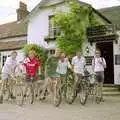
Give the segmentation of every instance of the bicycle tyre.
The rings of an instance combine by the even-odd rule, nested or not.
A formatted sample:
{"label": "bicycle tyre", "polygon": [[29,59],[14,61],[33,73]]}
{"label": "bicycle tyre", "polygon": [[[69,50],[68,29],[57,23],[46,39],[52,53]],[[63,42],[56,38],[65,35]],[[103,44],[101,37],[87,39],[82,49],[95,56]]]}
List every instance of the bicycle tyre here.
{"label": "bicycle tyre", "polygon": [[[64,96],[66,103],[70,103],[71,101],[71,95],[73,92],[73,86],[71,84],[67,84],[67,85],[64,89]],[[74,101],[74,100],[73,99],[73,101]]]}
{"label": "bicycle tyre", "polygon": [[22,86],[15,85],[17,86],[14,86],[13,90],[13,94],[16,98],[16,104],[20,106],[24,105],[23,104],[23,91],[21,87]]}
{"label": "bicycle tyre", "polygon": [[80,86],[80,94],[79,92],[80,96],[80,101],[81,105],[85,105],[87,101],[88,95],[87,85],[85,83],[81,83]]}
{"label": "bicycle tyre", "polygon": [[26,102],[30,104],[33,104],[34,100],[34,89],[33,91],[31,87],[33,86],[29,86],[26,91],[26,92],[23,96],[23,102]]}
{"label": "bicycle tyre", "polygon": [[3,101],[8,101],[10,97],[10,89],[9,88],[5,88],[5,90],[3,92]]}
{"label": "bicycle tyre", "polygon": [[54,100],[54,105],[57,107],[59,107],[60,103],[61,105],[62,100],[61,91],[59,89],[59,92],[57,93],[59,93],[56,100]]}
{"label": "bicycle tyre", "polygon": [[100,104],[101,100],[101,98],[97,97],[96,98],[96,103],[99,104]]}

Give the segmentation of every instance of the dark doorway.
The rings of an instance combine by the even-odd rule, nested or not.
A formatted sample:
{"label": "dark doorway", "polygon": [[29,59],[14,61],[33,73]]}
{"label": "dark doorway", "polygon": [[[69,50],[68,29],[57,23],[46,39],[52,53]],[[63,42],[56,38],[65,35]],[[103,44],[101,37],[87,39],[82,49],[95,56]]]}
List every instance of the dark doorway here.
{"label": "dark doorway", "polygon": [[114,68],[113,53],[113,42],[101,42],[103,43],[98,43],[96,44],[96,48],[100,49],[101,53],[101,56],[105,58],[107,64],[107,68],[105,70],[105,78],[104,83],[109,84],[114,84]]}

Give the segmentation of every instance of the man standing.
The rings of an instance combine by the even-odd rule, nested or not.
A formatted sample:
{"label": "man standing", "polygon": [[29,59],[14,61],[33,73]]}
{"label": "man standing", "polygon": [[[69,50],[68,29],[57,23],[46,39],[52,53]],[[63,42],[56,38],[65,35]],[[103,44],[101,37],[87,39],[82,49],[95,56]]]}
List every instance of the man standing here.
{"label": "man standing", "polygon": [[97,100],[101,101],[103,98],[102,93],[102,89],[104,81],[104,70],[106,67],[106,62],[104,58],[102,56],[101,58],[101,53],[99,49],[98,48],[95,52],[95,56],[92,61],[92,66],[93,70],[95,73],[97,85],[96,88],[96,100]]}
{"label": "man standing", "polygon": [[75,93],[75,92],[78,86],[77,87],[78,83],[79,82],[80,82],[82,78],[82,77],[84,74],[84,73],[86,62],[85,58],[83,57],[81,52],[77,52],[77,55],[74,57],[73,57],[72,61],[72,65],[75,79],[75,81],[73,89],[74,95]]}
{"label": "man standing", "polygon": [[[15,71],[17,64],[16,58],[17,56],[17,52],[15,51],[14,50],[11,54],[11,56],[7,58],[7,59],[2,69],[2,73],[1,77],[2,81],[2,84],[0,92],[0,103],[4,102],[3,101],[3,92],[7,83],[10,78],[14,79],[15,75]],[[11,98],[14,98],[12,94],[11,92]]]}
{"label": "man standing", "polygon": [[43,99],[44,97],[45,92],[48,87],[49,89],[51,82],[53,85],[54,101],[56,100],[57,92],[56,88],[60,88],[60,82],[61,84],[60,77],[60,76],[56,71],[58,64],[60,53],[57,49],[55,52],[55,55],[50,56],[47,60],[45,66],[45,81],[43,86],[42,93],[40,99]]}

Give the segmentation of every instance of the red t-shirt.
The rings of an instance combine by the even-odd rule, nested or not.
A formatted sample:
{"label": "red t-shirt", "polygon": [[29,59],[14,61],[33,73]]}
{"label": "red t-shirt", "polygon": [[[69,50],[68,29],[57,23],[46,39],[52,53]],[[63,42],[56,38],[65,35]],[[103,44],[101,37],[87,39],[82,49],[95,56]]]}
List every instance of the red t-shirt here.
{"label": "red t-shirt", "polygon": [[27,57],[25,60],[23,65],[25,66],[26,70],[26,74],[31,76],[35,76],[37,71],[38,71],[39,65],[40,67],[40,62],[38,61],[39,60],[34,57],[34,58]]}

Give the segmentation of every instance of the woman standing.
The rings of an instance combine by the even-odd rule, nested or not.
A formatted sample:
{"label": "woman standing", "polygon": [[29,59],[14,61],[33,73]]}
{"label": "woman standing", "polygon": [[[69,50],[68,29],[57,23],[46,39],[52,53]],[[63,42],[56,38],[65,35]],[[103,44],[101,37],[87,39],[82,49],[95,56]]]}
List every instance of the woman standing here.
{"label": "woman standing", "polygon": [[62,53],[58,62],[58,66],[57,67],[56,72],[60,74],[60,78],[62,83],[64,83],[66,78],[67,69],[70,68],[71,69],[72,68],[70,63],[68,59],[67,57],[66,59],[65,53]]}

